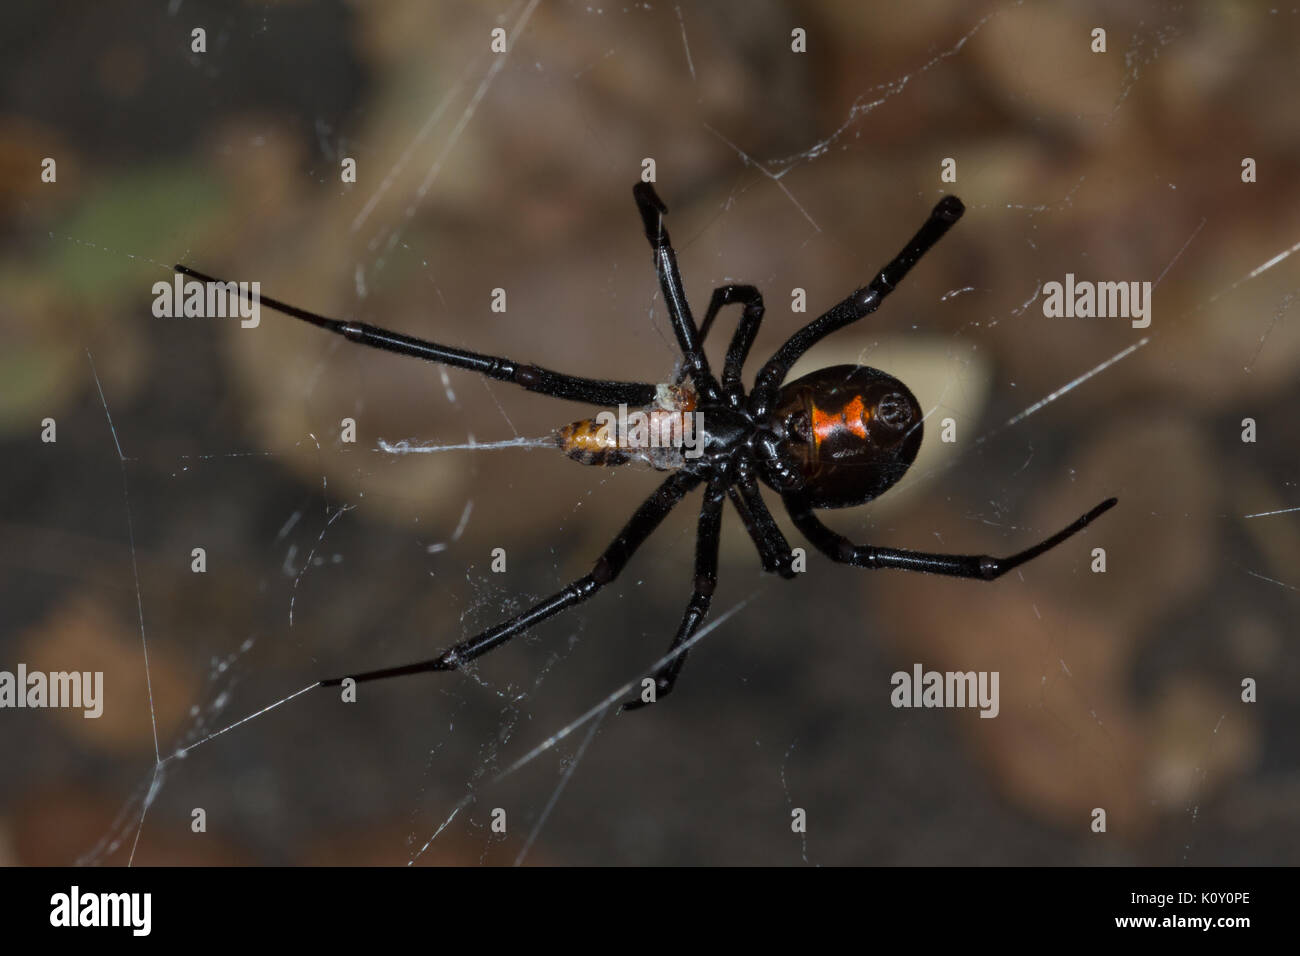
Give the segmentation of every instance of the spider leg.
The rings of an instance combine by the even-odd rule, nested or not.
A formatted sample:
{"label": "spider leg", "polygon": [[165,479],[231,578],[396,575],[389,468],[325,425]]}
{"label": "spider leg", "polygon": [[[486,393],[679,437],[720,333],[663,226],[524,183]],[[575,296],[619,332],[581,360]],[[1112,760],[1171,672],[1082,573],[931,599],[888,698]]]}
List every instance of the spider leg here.
{"label": "spider leg", "polygon": [[908,243],[865,287],[858,290],[792,335],[762,368],[756,377],[755,390],[761,397],[760,407],[766,410],[793,364],[814,344],[833,332],[875,311],[912,268],[964,213],[964,206],[956,196],[946,196],[936,204],[927,220]]}
{"label": "spider leg", "polygon": [[[726,486],[725,480],[712,483],[706,489],[699,519],[696,549],[693,590],[678,630],[668,653],[676,651],[693,636],[707,615],[716,585],[720,542],[721,518]],[[666,663],[654,674],[656,702],[671,693],[687,655],[683,650]],[[651,702],[637,697],[624,703],[622,710],[636,710]]]}
{"label": "spider leg", "polygon": [[744,364],[756,335],[765,311],[762,296],[758,289],[751,285],[727,285],[714,290],[711,301],[699,331],[699,341],[703,342],[717,314],[723,306],[733,303],[741,303],[745,308],[729,346],[724,364],[722,383],[724,391],[738,403],[743,394],[741,379]]}
{"label": "spider leg", "polygon": [[592,572],[572,583],[559,592],[518,615],[459,643],[435,658],[404,665],[322,680],[320,686],[338,686],[349,677],[359,683],[433,671],[455,670],[526,631],[536,624],[572,606],[583,602],[616,578],[631,557],[684,495],[700,481],[699,477],[676,471],[646,499],[595,564]]}
{"label": "spider leg", "polygon": [[[636,408],[654,401],[656,389],[653,384],[597,380],[563,374],[532,365],[516,363],[512,360],[445,346],[364,323],[337,320],[292,306],[270,297],[258,295],[261,304],[287,315],[343,336],[356,343],[449,366],[478,372],[491,378],[516,384],[528,390],[555,397],[605,406],[627,405]],[[204,282],[222,282],[186,266],[177,264],[174,271]]]}
{"label": "spider leg", "polygon": [[644,224],[646,236],[653,249],[656,269],[672,326],[686,367],[703,399],[715,402],[720,396],[720,391],[700,345],[702,337],[696,327],[686,296],[669,234],[663,223],[663,215],[668,211],[651,183],[636,182],[633,192]]}
{"label": "spider leg", "polygon": [[776,523],[762,498],[756,482],[747,474],[737,479],[737,484],[728,489],[728,494],[759,553],[764,571],[777,574],[786,579],[792,579],[796,574],[792,567],[793,558],[788,541]]}
{"label": "spider leg", "polygon": [[818,519],[808,504],[794,496],[786,496],[784,500],[794,523],[816,547],[835,561],[869,569],[890,568],[985,580],[993,580],[1064,542],[1116,504],[1117,498],[1107,499],[1066,527],[1035,545],[1010,557],[998,558],[985,555],[949,555],[853,544],[849,539],[833,531]]}

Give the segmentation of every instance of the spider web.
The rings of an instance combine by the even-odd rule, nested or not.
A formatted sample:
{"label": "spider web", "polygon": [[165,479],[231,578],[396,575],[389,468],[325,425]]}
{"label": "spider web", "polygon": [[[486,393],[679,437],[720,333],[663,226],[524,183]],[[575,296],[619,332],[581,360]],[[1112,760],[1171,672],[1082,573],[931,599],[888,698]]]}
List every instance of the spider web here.
{"label": "spider web", "polygon": [[[21,862],[144,863],[1295,863],[1293,669],[1284,650],[1300,586],[1295,449],[1297,243],[1284,92],[1300,17],[1292,8],[1227,17],[1219,4],[1057,9],[1032,3],[919,3],[905,20],[825,6],[527,3],[228,9],[179,2],[130,14],[83,58],[81,31],[51,37],[48,55],[89,65],[120,113],[120,129],[87,110],[62,121],[28,103],[40,152],[77,157],[59,168],[71,200],[31,193],[11,245],[37,244],[31,280],[9,274],[11,323],[33,381],[13,443],[47,413],[59,419],[59,444],[38,454],[24,444],[8,497],[13,625],[3,662],[106,670],[104,724],[0,711],[0,732],[21,771],[4,784],[3,846]],[[647,712],[616,713],[668,646],[686,600],[698,495],[677,508],[614,585],[460,673],[365,684],[351,705],[317,679],[429,657],[578,578],[662,476],[642,469],[581,469],[547,446],[550,430],[590,410],[350,344],[264,310],[259,329],[149,316],[147,289],[182,260],[304,307],[595,377],[669,381],[675,350],[629,189],[650,156],[697,317],[715,285],[755,283],[768,307],[748,373],[795,328],[865,282],[948,191],[963,197],[969,212],[876,314],[816,347],[791,375],[842,362],[879,366],[909,383],[926,409],[926,449],[903,483],[873,505],[824,517],[854,540],[939,551],[1011,554],[1114,494],[1121,505],[1077,539],[993,585],[836,568],[815,553],[794,583],[764,576],[734,513],[726,515],[719,589],[674,697]],[[1001,674],[1000,714],[892,708],[890,675],[922,667]],[[1153,322],[1045,317],[1045,285],[1069,272],[1084,280],[1153,282]],[[132,136],[145,108],[177,117],[166,161],[146,159],[159,131]],[[716,365],[737,317],[726,311],[709,345]],[[192,26],[207,27],[208,54],[185,54]],[[1240,182],[1243,156],[1259,159],[1259,183]],[[342,159],[357,159],[358,183],[339,183]],[[1089,51],[1094,26],[1107,28],[1108,53]],[[1240,701],[1243,678],[1260,682],[1259,703]],[[943,158],[956,158],[957,182],[939,181]],[[191,548],[205,548],[207,571],[191,572]],[[808,53],[790,51],[795,28],[807,30]],[[42,60],[18,63],[35,86]]]}

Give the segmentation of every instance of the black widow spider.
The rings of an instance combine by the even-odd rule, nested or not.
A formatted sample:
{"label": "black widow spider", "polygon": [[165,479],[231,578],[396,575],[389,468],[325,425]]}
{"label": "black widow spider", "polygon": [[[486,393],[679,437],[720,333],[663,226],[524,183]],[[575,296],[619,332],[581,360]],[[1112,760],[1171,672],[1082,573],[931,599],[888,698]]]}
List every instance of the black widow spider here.
{"label": "black widow spider", "polygon": [[[582,378],[433,343],[364,323],[335,320],[261,296],[261,303],[358,343],[476,372],[547,395],[604,406],[643,408],[651,415],[703,415],[702,454],[655,465],[673,472],[642,504],[586,575],[528,610],[451,647],[436,658],[350,675],[356,683],[459,668],[557,613],[586,600],[614,580],[671,509],[699,484],[705,484],[696,544],[693,591],[669,654],[690,640],[707,615],[716,583],[723,501],[729,497],[760,554],[763,570],[794,578],[792,549],[760,496],[759,479],[780,494],[792,521],[814,546],[835,561],[869,569],[890,568],[990,581],[1059,545],[1118,502],[1111,497],[1047,539],[1008,558],[939,554],[855,544],[823,524],[813,510],[865,504],[895,484],[913,462],[922,440],[922,409],[908,388],[898,379],[866,366],[829,366],[783,386],[788,370],[816,341],[872,312],[965,211],[956,196],[942,197],[915,236],[870,282],[792,335],[760,369],[748,396],[741,382],[742,369],[765,311],[760,292],[747,284],[716,288],[701,326],[693,320],[663,217],[667,210],[651,185],[642,181],[633,188],[683,362],[676,387]],[[592,419],[557,432],[557,443],[577,460],[591,464],[620,464],[645,447],[628,447],[626,433],[595,439]],[[712,372],[701,345],[721,307],[735,303],[744,308],[726,354],[720,384]],[[680,651],[654,675],[654,692],[625,704],[637,708],[671,692],[686,655]],[[219,281],[179,264],[175,271],[205,282]],[[346,677],[321,681],[319,686],[340,686]]]}

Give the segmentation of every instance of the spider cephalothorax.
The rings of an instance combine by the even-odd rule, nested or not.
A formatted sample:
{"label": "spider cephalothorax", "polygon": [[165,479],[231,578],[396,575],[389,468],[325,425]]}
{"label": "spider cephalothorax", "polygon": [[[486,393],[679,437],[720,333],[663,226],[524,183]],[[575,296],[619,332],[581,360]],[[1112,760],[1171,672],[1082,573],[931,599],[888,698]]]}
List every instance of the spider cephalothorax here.
{"label": "spider cephalothorax", "polygon": [[[639,460],[671,473],[641,505],[587,575],[521,614],[457,644],[430,660],[347,675],[359,682],[424,672],[454,670],[565,609],[586,600],[618,576],[633,554],[688,492],[703,483],[691,596],[666,662],[632,708],[652,702],[672,690],[689,642],[707,615],[716,584],[722,507],[731,500],[767,571],[794,578],[791,548],[760,494],[759,480],[778,492],[792,521],[816,548],[835,561],[865,568],[889,568],[984,580],[995,579],[1063,542],[1117,503],[1109,498],[1052,536],[1008,558],[940,554],[856,544],[824,525],[813,510],[865,504],[895,485],[915,459],[923,434],[921,406],[904,383],[874,368],[847,365],[824,368],[787,384],[783,381],[798,358],[823,337],[871,313],[965,211],[957,197],[943,197],[911,241],[864,286],[792,335],[757,372],[752,391],[745,393],[741,373],[765,311],[761,295],[754,286],[732,285],[717,288],[698,327],[691,313],[663,217],[667,210],[649,183],[639,183],[633,188],[682,360],[677,380],[671,386],[589,379],[441,345],[362,323],[332,319],[261,296],[260,303],[365,345],[473,371],[550,396],[588,402],[607,411],[556,430],[555,443],[579,463],[608,466]],[[711,370],[701,346],[720,310],[731,303],[744,306],[718,379]],[[209,282],[218,281],[179,264],[176,271]],[[338,686],[346,677],[323,680],[321,686]]]}

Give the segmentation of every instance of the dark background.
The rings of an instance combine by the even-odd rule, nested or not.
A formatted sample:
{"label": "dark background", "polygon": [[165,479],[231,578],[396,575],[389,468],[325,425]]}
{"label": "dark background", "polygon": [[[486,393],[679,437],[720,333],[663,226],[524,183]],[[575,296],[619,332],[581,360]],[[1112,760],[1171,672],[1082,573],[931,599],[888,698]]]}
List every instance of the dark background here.
{"label": "dark background", "polygon": [[[106,713],[0,711],[0,863],[512,863],[619,863],[1296,863],[1296,650],[1300,513],[1245,517],[1298,506],[1295,409],[1300,398],[1297,257],[1251,273],[1300,241],[1295,100],[1300,14],[1253,3],[587,4],[197,4],[10,3],[0,14],[0,439],[0,556],[4,560],[0,666],[105,671]],[[767,577],[730,511],[715,615],[735,611],[697,647],[676,693],[661,708],[584,725],[514,775],[497,774],[643,670],[667,647],[687,595],[695,504],[679,509],[606,593],[483,660],[478,672],[369,685],[349,708],[324,691],[307,694],[159,766],[163,758],[325,676],[429,656],[580,576],[660,476],[580,468],[552,451],[515,449],[397,457],[378,451],[379,439],[457,444],[539,436],[589,410],[355,346],[264,310],[261,327],[152,317],[150,287],[181,260],[302,306],[583,374],[662,381],[672,374],[673,344],[630,191],[651,156],[696,312],[722,282],[755,282],[768,298],[759,359],[810,316],[790,314],[790,289],[805,288],[813,315],[868,280],[946,191],[962,196],[969,213],[876,315],[821,345],[802,368],[854,361],[898,373],[932,412],[925,452],[904,484],[871,506],[826,517],[857,540],[938,550],[1013,553],[1112,494],[1121,504],[1083,536],[993,585],[835,567],[817,555],[794,583]],[[1115,319],[1046,319],[1035,291],[1069,272],[1091,280],[1158,280],[1150,330]],[[1001,672],[1001,714],[891,708],[889,674],[924,667]],[[1145,346],[1013,425],[1006,422],[1146,336]],[[504,63],[487,49],[496,26],[514,36]],[[789,831],[792,807],[808,811],[807,839]],[[339,183],[341,158],[358,160],[358,184]],[[339,443],[341,418],[358,420],[358,443]],[[39,442],[42,418],[57,419],[58,444]],[[190,53],[192,27],[207,29],[207,54]],[[39,181],[44,156],[58,159],[57,184]],[[1240,702],[1242,678],[1259,682],[1259,703]],[[942,417],[957,420],[958,442],[938,441]],[[493,807],[507,811],[507,835],[488,830]],[[1092,808],[1107,809],[1108,833],[1090,832]],[[489,311],[492,288],[508,290],[508,312]],[[1106,548],[1106,574],[1090,573],[1091,548]],[[1240,182],[1244,156],[1258,161],[1258,183]],[[939,181],[942,158],[957,159],[957,183]],[[807,30],[808,53],[789,51],[793,28]],[[1089,52],[1096,26],[1107,29],[1108,53]],[[488,570],[495,547],[507,550],[507,574]],[[209,570],[190,572],[190,549],[202,546]],[[206,810],[207,833],[190,832],[193,808]],[[1258,442],[1240,441],[1244,417],[1257,421]]]}

